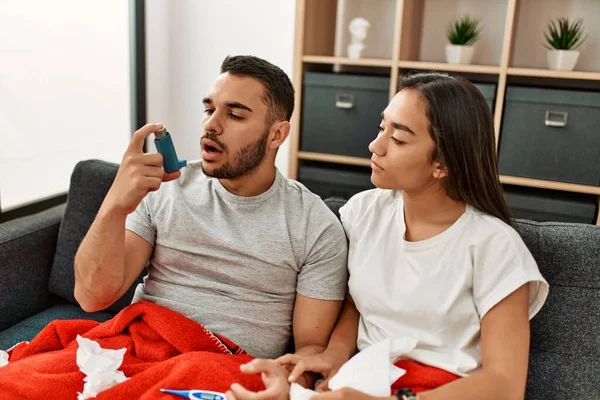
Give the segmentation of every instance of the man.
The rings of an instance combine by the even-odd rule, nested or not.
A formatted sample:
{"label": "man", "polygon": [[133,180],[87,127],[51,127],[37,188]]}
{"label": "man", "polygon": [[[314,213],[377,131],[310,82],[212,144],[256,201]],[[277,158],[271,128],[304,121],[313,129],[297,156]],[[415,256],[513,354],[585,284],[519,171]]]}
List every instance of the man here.
{"label": "man", "polygon": [[75,297],[83,309],[90,312],[106,308],[123,295],[147,264],[148,274],[136,290],[133,302],[144,300],[163,305],[199,322],[212,331],[227,337],[256,357],[274,358],[284,354],[293,333],[297,354],[313,354],[325,348],[339,312],[347,283],[347,244],[344,232],[336,217],[318,197],[297,182],[284,178],[275,167],[275,155],[290,133],[290,119],[294,106],[294,88],[282,70],[264,60],[249,56],[226,57],[208,96],[204,100],[201,144],[203,161],[191,163],[180,172],[164,173],[161,154],[142,154],[143,141],[163,125],[149,124],[135,132],[113,184],[75,257]]}

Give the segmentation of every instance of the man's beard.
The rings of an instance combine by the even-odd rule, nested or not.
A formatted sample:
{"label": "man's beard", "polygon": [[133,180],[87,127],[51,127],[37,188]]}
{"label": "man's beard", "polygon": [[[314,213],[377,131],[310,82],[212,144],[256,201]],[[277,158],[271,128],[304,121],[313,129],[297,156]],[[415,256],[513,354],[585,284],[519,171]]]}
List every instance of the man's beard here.
{"label": "man's beard", "polygon": [[254,142],[248,144],[242,148],[235,154],[233,162],[226,161],[224,165],[215,169],[210,173],[204,168],[204,164],[202,164],[203,173],[208,176],[219,179],[234,180],[253,173],[259,166],[266,156],[266,151],[269,131],[267,129],[259,139]]}

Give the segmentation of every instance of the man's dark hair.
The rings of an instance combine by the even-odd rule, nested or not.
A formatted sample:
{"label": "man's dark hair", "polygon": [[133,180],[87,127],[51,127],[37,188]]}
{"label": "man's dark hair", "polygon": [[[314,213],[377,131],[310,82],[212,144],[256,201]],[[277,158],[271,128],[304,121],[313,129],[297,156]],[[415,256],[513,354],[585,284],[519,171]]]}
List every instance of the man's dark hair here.
{"label": "man's dark hair", "polygon": [[267,105],[271,107],[268,117],[271,123],[277,119],[289,121],[294,109],[294,88],[288,76],[280,68],[265,60],[254,56],[238,55],[240,56],[229,56],[225,58],[221,66],[221,73],[229,73],[235,75],[251,77],[261,82],[265,88],[265,95],[263,99]]}

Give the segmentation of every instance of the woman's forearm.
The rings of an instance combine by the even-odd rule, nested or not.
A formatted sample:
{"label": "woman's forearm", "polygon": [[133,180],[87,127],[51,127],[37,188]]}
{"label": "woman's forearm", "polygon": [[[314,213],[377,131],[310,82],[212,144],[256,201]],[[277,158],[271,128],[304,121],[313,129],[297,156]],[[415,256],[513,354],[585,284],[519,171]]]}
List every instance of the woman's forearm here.
{"label": "woman's forearm", "polygon": [[478,400],[482,399],[491,400],[523,400],[525,388],[518,385],[513,385],[510,379],[502,374],[491,370],[489,371],[482,370],[468,377],[463,378],[433,390],[421,393],[418,397],[419,400]]}

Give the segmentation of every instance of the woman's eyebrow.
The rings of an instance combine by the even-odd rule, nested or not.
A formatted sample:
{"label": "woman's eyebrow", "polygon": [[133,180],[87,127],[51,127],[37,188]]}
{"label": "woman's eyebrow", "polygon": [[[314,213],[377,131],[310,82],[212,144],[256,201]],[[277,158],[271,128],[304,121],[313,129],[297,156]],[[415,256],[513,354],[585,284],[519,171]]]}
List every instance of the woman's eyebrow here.
{"label": "woman's eyebrow", "polygon": [[[405,131],[414,136],[416,136],[415,132],[407,126],[398,122],[390,122],[391,126],[398,130],[402,130]],[[384,114],[382,111],[381,116],[382,120],[384,120],[385,122]]]}

